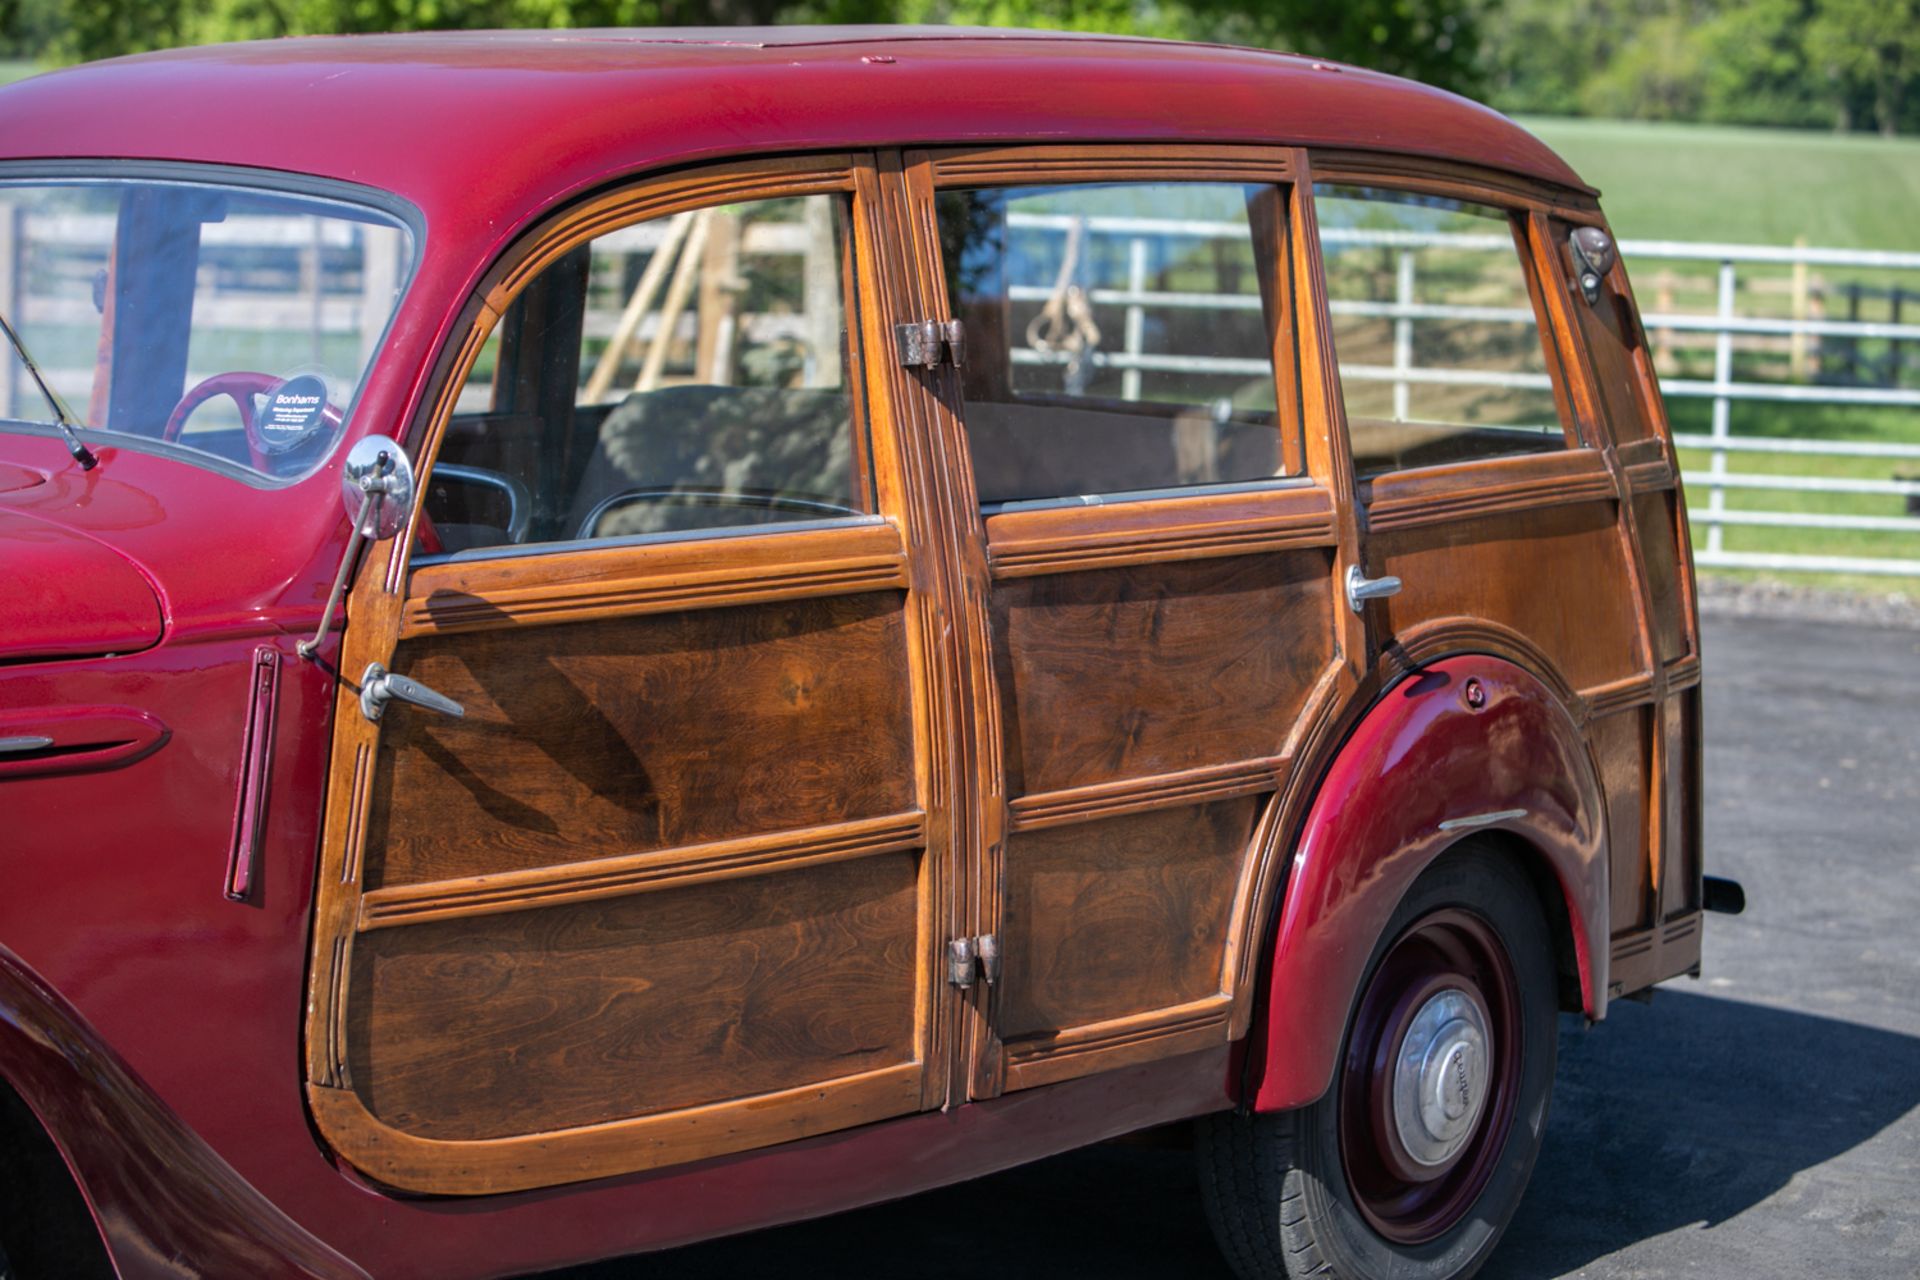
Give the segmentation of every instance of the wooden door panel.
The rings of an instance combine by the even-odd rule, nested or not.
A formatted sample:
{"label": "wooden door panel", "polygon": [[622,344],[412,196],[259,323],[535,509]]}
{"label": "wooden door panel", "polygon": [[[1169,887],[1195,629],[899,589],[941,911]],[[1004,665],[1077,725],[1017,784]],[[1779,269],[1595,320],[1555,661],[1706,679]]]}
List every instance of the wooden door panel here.
{"label": "wooden door panel", "polygon": [[[1606,501],[1547,506],[1528,505],[1522,489],[1513,508],[1466,519],[1375,531],[1368,546],[1368,570],[1402,578],[1404,590],[1384,602],[1388,635],[1399,635],[1441,618],[1469,617],[1499,625],[1528,639],[1576,690],[1584,692],[1646,675],[1637,609],[1615,502]],[[1596,599],[1596,591],[1616,597],[1611,601]]]}
{"label": "wooden door panel", "polygon": [[844,1078],[915,1062],[919,853],[897,853],[583,903],[379,930],[364,936],[354,950],[348,1045],[353,1086],[370,1112],[386,1125],[423,1139],[474,1140],[599,1124],[780,1091],[804,1083]]}
{"label": "wooden door panel", "polygon": [[1258,799],[1244,798],[1012,835],[1005,854],[1002,928],[1007,948],[999,1008],[1000,1035],[1016,1053],[1019,1041],[1221,995],[1230,908],[1253,827]]}
{"label": "wooden door panel", "polygon": [[1675,492],[1671,490],[1635,493],[1632,500],[1652,607],[1650,617],[1656,660],[1667,665],[1689,656],[1691,649],[1687,633],[1688,606],[1682,596],[1678,543],[1679,523],[1674,507]]}
{"label": "wooden door panel", "polygon": [[392,667],[466,704],[465,719],[396,714],[381,734],[363,885],[370,890],[513,871],[901,813],[914,808],[912,728],[902,595],[873,593],[551,626],[429,636],[401,642]]}
{"label": "wooden door panel", "polygon": [[996,583],[991,600],[997,681],[1004,727],[1008,794],[1018,803],[1050,792],[1277,756],[1312,686],[1331,658],[1334,644],[1329,552],[1318,548],[1278,554],[1150,564],[1015,579]]}
{"label": "wooden door panel", "polygon": [[1647,801],[1652,792],[1651,761],[1652,707],[1639,706],[1594,720],[1588,730],[1607,803],[1611,891],[1611,924],[1614,937],[1645,928],[1652,920],[1652,844]]}

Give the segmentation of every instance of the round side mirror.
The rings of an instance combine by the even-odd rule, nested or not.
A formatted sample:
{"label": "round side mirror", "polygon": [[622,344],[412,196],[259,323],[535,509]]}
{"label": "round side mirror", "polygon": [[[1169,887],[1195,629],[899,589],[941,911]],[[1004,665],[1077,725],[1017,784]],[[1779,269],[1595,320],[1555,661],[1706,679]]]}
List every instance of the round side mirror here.
{"label": "round side mirror", "polygon": [[357,441],[349,451],[343,465],[341,486],[343,505],[362,536],[379,542],[396,536],[407,520],[415,490],[415,477],[410,462],[397,442],[387,436],[374,434]]}
{"label": "round side mirror", "polygon": [[1617,249],[1610,235],[1603,228],[1586,226],[1575,229],[1569,237],[1571,250],[1577,270],[1579,284],[1586,301],[1591,305],[1597,304],[1603,280],[1618,258]]}

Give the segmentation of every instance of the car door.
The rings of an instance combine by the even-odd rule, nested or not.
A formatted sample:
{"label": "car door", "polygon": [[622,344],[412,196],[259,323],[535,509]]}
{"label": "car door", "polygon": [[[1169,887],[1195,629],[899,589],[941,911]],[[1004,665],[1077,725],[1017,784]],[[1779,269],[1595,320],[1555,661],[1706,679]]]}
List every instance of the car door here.
{"label": "car door", "polygon": [[[932,743],[927,591],[903,535],[897,444],[883,376],[868,377],[885,302],[872,295],[872,158],[833,156],[722,167],[643,182],[558,215],[507,255],[488,280],[426,425],[416,540],[367,557],[350,600],[315,930],[306,1050],[309,1098],[322,1135],[375,1181],[418,1192],[467,1194],[535,1187],[740,1151],[911,1112],[944,1099],[946,1062],[932,1047],[951,860],[948,765]],[[369,720],[354,690],[375,662],[462,704],[463,718],[396,702]]]}
{"label": "car door", "polygon": [[1354,685],[1355,628],[1335,592],[1354,532],[1338,495],[1317,370],[1300,371],[1294,319],[1314,248],[1296,195],[1299,155],[1280,149],[1023,147],[909,155],[905,181],[944,287],[927,300],[937,322],[960,321],[963,349],[929,391],[958,433],[953,466],[962,596],[975,651],[980,828],[969,851],[970,936],[956,940],[949,977],[968,997],[964,1062],[976,1098],[1165,1057],[1223,1052],[1248,1021],[1262,921],[1280,880],[1278,813],[1303,782],[1292,766]]}

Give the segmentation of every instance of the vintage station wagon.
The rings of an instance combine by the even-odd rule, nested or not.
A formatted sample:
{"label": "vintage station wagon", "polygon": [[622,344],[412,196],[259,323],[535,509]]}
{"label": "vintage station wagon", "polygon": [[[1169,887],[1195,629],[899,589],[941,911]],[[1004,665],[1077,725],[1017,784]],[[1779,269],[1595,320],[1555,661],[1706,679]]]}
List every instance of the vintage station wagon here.
{"label": "vintage station wagon", "polygon": [[1360,69],[1260,51],[1000,31],[513,32],[294,40],[149,55],[52,74],[0,92],[0,309],[8,323],[0,454],[0,1273],[149,1276],[494,1276],[673,1245],[890,1198],[1144,1128],[1192,1119],[1211,1217],[1242,1276],[1464,1277],[1491,1253],[1532,1171],[1555,1069],[1556,1022],[1699,969],[1702,910],[1738,899],[1701,868],[1699,654],[1676,462],[1631,295],[1593,191],[1535,138],[1471,102]]}

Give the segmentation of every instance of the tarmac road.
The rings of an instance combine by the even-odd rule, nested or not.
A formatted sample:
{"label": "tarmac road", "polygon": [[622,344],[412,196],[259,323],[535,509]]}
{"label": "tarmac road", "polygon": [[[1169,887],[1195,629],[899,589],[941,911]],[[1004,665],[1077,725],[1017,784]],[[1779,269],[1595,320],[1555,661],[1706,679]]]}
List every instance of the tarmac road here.
{"label": "tarmac road", "polygon": [[[1708,870],[1744,881],[1750,906],[1742,917],[1709,916],[1702,980],[1668,983],[1650,1006],[1623,1002],[1593,1030],[1563,1019],[1560,1069],[1546,1147],[1519,1215],[1483,1276],[1503,1280],[1577,1276],[1589,1280],[1753,1280],[1770,1276],[1910,1280],[1920,1276],[1920,632],[1800,620],[1723,619],[1705,626]],[[882,1207],[637,1260],[555,1273],[548,1280],[693,1280],[778,1275],[784,1280],[879,1275],[964,1280],[1098,1276],[1105,1280],[1226,1276],[1203,1220],[1187,1153],[1155,1147],[1106,1145]]]}

